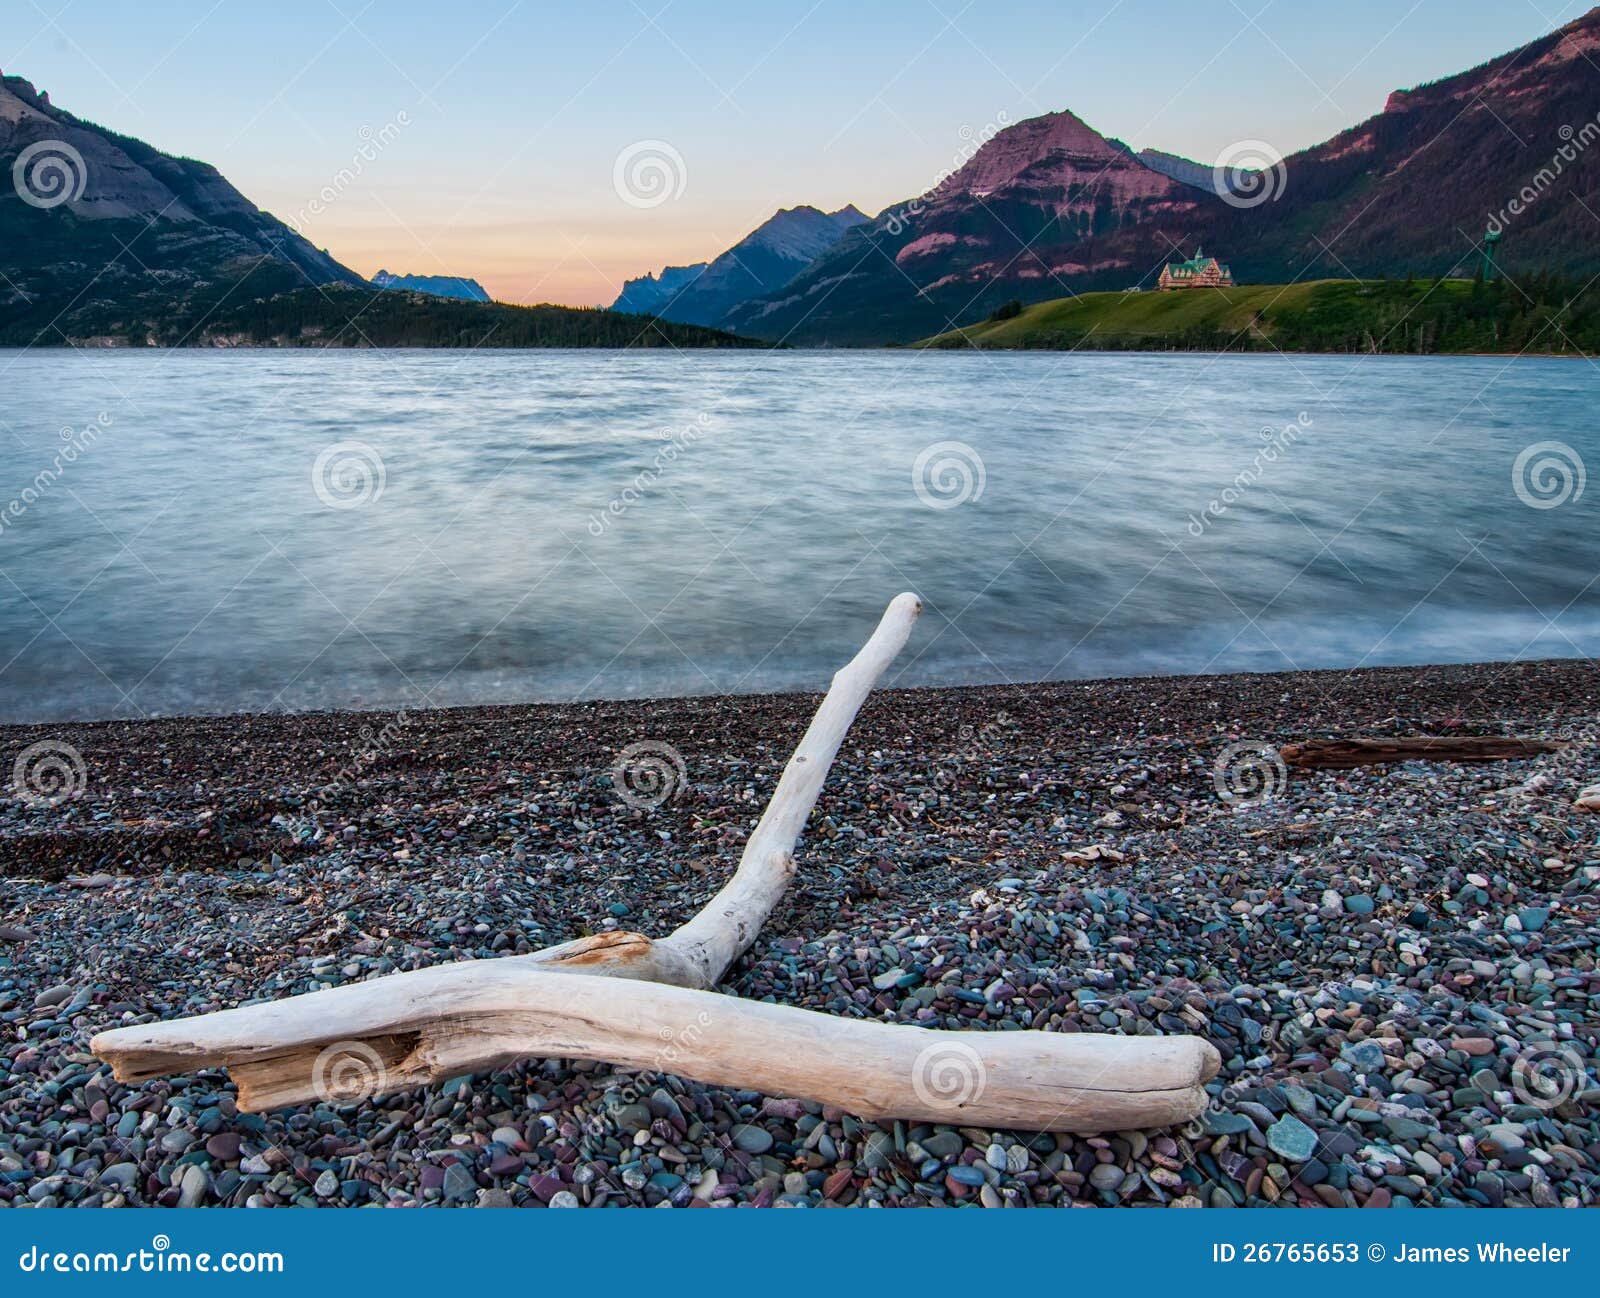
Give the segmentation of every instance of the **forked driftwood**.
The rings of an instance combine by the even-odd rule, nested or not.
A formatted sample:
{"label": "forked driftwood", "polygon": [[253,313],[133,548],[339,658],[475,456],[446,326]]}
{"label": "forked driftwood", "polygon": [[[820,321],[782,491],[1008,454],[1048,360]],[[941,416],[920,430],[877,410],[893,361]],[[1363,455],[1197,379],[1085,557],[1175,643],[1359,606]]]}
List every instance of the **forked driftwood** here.
{"label": "forked driftwood", "polygon": [[598,1060],[629,1068],[667,1071],[706,1083],[820,1100],[867,1118],[904,1118],[993,1127],[1091,1132],[1171,1125],[1196,1117],[1208,1101],[1203,1086],[1220,1065],[1215,1047],[1197,1037],[1120,1036],[1036,1031],[955,1032],[858,1020],[740,999],[711,990],[753,941],[795,874],[793,849],[849,726],[876,681],[905,643],[922,605],[913,594],[894,599],[867,644],[834,678],[728,882],[700,912],[666,938],[624,932],[597,935],[524,956],[455,963],[172,1022],[129,1026],[101,1032],[90,1044],[120,1080],[133,1082],[201,1068],[226,1067],[237,1084],[239,1108],[254,1111],[317,1100],[353,1101],[535,1056]]}
{"label": "forked driftwood", "polygon": [[1348,769],[1360,766],[1420,760],[1470,762],[1481,762],[1517,759],[1559,751],[1564,745],[1559,741],[1503,736],[1410,736],[1388,738],[1317,739],[1283,745],[1279,756],[1290,766],[1312,769]]}

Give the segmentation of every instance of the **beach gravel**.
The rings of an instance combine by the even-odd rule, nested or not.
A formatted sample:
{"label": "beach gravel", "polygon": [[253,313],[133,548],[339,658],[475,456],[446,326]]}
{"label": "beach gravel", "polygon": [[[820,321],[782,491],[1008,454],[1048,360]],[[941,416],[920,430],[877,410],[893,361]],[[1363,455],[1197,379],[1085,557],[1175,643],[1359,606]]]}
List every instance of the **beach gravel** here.
{"label": "beach gravel", "polygon": [[[382,714],[319,714],[0,728],[0,759],[46,738],[81,753],[87,783],[67,801],[8,799],[0,809],[0,1205],[609,1206],[1062,1205],[1277,1206],[1594,1205],[1599,1190],[1600,818],[1575,803],[1600,769],[1600,678],[1583,662],[886,692],[873,697],[849,736],[799,849],[799,881],[725,984],[727,992],[857,1018],[961,1029],[1204,1035],[1223,1057],[1206,1112],[1182,1128],[1075,1135],[861,1119],[827,1105],[596,1065],[543,1059],[372,1100],[243,1115],[218,1071],[124,1086],[87,1049],[93,1033],[457,960],[486,959],[614,928],[665,934],[724,880],[816,702],[793,695]],[[1455,732],[1563,736],[1569,748],[1536,760],[1264,773],[1270,797],[1240,796],[1215,769],[1230,748],[1323,737]],[[656,808],[629,805],[611,787],[616,754],[644,739],[673,746],[687,780]]]}

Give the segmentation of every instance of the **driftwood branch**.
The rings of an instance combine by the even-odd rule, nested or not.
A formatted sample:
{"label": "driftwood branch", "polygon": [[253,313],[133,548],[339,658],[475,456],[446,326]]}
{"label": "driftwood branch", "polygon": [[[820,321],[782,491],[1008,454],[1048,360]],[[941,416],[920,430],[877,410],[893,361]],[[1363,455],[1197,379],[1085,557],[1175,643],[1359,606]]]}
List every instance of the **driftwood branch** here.
{"label": "driftwood branch", "polygon": [[1134,1037],[1030,1031],[954,1032],[856,1020],[673,986],[553,973],[514,958],[447,965],[166,1024],[121,1029],[95,1039],[94,1050],[111,1058],[119,1078],[131,1081],[226,1064],[238,1085],[240,1109],[258,1110],[322,1099],[351,1100],[501,1065],[528,1055],[608,1061],[631,1069],[668,1070],[712,1084],[820,1099],[865,1117],[897,1117],[986,1126],[1094,1132],[1170,1124],[1194,1116],[1206,1104],[1202,1083],[1215,1072],[1214,1048],[1195,1037]]}
{"label": "driftwood branch", "polygon": [[1312,769],[1347,769],[1360,766],[1418,760],[1480,762],[1517,759],[1559,751],[1563,745],[1557,741],[1499,736],[1413,736],[1392,738],[1322,739],[1284,745],[1279,751],[1283,761],[1290,766]]}
{"label": "driftwood branch", "polygon": [[820,1100],[869,1118],[894,1117],[997,1127],[1088,1132],[1175,1124],[1193,1118],[1207,1103],[1203,1085],[1219,1068],[1217,1050],[1198,1037],[1128,1037],[1034,1031],[952,1032],[842,1018],[726,996],[710,990],[752,942],[793,878],[795,845],[849,726],[876,681],[906,642],[921,606],[914,594],[892,600],[873,636],[836,676],[727,883],[700,912],[666,938],[626,932],[597,935],[525,956],[450,964],[178,1021],[123,1027],[99,1033],[90,1046],[126,1082],[204,1068],[227,1067],[238,1086],[240,1109],[258,1110],[311,1101],[353,1101],[535,1056],[601,1060],[629,1068],[668,1071],[704,1082]]}
{"label": "driftwood branch", "polygon": [[748,949],[795,874],[793,849],[847,730],[875,683],[906,643],[922,606],[915,595],[906,593],[892,600],[872,637],[846,666],[834,675],[830,689],[781,776],[773,796],[746,845],[734,875],[700,912],[666,938],[654,940],[637,933],[607,933],[550,948],[526,958],[559,971],[607,975],[705,989],[715,987],[731,964]]}

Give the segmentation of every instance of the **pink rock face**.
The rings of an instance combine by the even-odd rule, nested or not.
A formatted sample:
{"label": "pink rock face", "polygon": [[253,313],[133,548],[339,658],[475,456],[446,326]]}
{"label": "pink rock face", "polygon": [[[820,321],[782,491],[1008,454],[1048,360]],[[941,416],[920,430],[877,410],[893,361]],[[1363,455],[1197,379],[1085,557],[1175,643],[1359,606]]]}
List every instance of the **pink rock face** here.
{"label": "pink rock face", "polygon": [[1108,257],[1093,263],[1071,260],[1052,265],[1049,269],[1052,275],[1071,277],[1086,273],[1130,266],[1132,264],[1127,258]]}
{"label": "pink rock face", "polygon": [[1385,114],[1456,101],[1503,100],[1517,101],[1544,93],[1550,72],[1579,59],[1592,65],[1600,62],[1600,6],[1552,33],[1549,48],[1535,58],[1526,57],[1527,46],[1470,70],[1418,88],[1392,91],[1385,103]]}
{"label": "pink rock face", "polygon": [[1600,28],[1585,29],[1573,24],[1563,32],[1555,48],[1532,65],[1536,68],[1544,68],[1568,62],[1583,57],[1593,62],[1600,62]]}
{"label": "pink rock face", "polygon": [[1333,161],[1353,154],[1370,153],[1376,148],[1376,137],[1370,129],[1359,129],[1348,131],[1323,146],[1324,151],[1321,156],[1326,161]]}
{"label": "pink rock face", "polygon": [[901,249],[895,260],[899,265],[918,258],[933,255],[943,250],[957,246],[966,247],[982,247],[987,241],[968,234],[959,236],[945,232],[934,232],[921,237]]}
{"label": "pink rock face", "polygon": [[[1546,166],[1600,115],[1595,67],[1600,64],[1599,8],[1548,35],[1466,71],[1391,96],[1388,110],[1287,158],[1272,200],[1238,210],[1217,195],[1210,166],[1150,148],[1142,158],[1065,111],[1016,123],[987,138],[948,178],[921,196],[898,203],[863,235],[864,244],[898,258],[826,257],[784,290],[784,305],[768,319],[733,322],[802,340],[878,342],[873,330],[893,329],[899,342],[939,331],[944,313],[969,309],[968,284],[1029,301],[1079,291],[1153,286],[1161,265],[1202,246],[1235,265],[1244,282],[1285,282],[1298,277],[1391,274],[1461,256],[1461,233],[1479,227]],[[1581,163],[1567,162],[1548,196],[1519,224],[1511,244],[1525,265],[1582,266],[1593,257],[1592,228],[1565,218],[1587,191],[1594,144]]]}
{"label": "pink rock face", "polygon": [[1129,153],[1108,140],[1070,112],[1064,111],[1026,120],[998,133],[934,192],[941,199],[963,194],[985,197],[1022,184],[1032,189],[1088,184],[1102,195],[1133,199],[1166,197],[1180,188],[1175,181],[1145,166]]}
{"label": "pink rock face", "polygon": [[948,233],[930,233],[914,240],[901,249],[895,259],[897,264],[904,264],[919,257],[929,255],[943,248],[954,245],[957,241],[956,236]]}
{"label": "pink rock face", "polygon": [[[921,280],[920,291],[928,293],[958,282],[981,282],[997,278],[1036,282],[1053,274],[1052,265],[1066,262],[1082,273],[1128,265],[1125,254],[1108,257],[1062,255],[1062,247],[1078,245],[1089,227],[1086,214],[1101,228],[1146,220],[1182,220],[1196,209],[1199,191],[1149,167],[1125,147],[1106,139],[1070,112],[1064,111],[1014,124],[987,141],[969,161],[916,204],[911,238],[895,255],[896,265]],[[1054,220],[1061,224],[1045,238],[1020,233]]]}

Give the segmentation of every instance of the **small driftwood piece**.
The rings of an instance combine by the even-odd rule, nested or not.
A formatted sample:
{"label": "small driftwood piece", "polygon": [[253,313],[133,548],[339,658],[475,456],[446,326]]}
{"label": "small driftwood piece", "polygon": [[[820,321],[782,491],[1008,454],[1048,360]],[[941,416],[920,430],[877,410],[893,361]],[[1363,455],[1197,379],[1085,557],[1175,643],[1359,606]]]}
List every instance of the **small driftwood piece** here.
{"label": "small driftwood piece", "polygon": [[1559,751],[1563,745],[1557,741],[1499,736],[1411,736],[1392,738],[1319,739],[1284,745],[1279,754],[1287,765],[1306,769],[1347,769],[1360,766],[1419,760],[1468,762],[1482,762],[1517,759]]}
{"label": "small driftwood piece", "polygon": [[238,1086],[238,1107],[249,1112],[312,1101],[353,1102],[534,1056],[586,1059],[677,1074],[703,1082],[823,1101],[868,1118],[901,1118],[991,1127],[1092,1132],[1179,1124],[1196,1116],[1208,1102],[1203,1086],[1220,1066],[1217,1050],[1200,1037],[1006,1031],[955,1032],[851,1019],[736,998],[711,990],[754,939],[795,875],[794,847],[845,734],[871,688],[905,643],[922,605],[913,594],[898,595],[864,648],[839,672],[790,761],[730,880],[700,912],[664,939],[626,932],[601,934],[524,956],[455,963],[181,1020],[116,1028],[96,1035],[90,1045],[122,1081],[137,1082],[181,1072],[226,1066]]}

